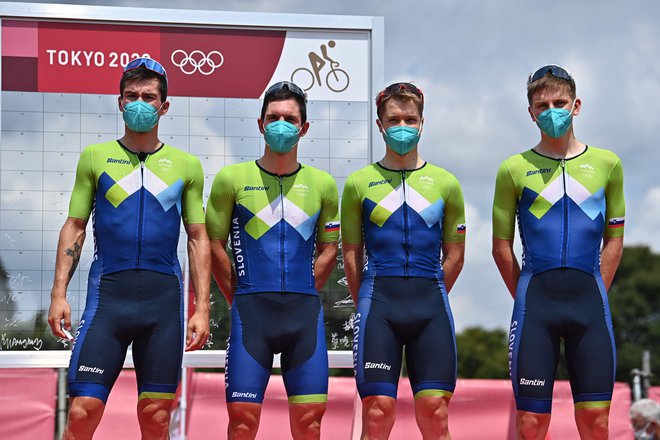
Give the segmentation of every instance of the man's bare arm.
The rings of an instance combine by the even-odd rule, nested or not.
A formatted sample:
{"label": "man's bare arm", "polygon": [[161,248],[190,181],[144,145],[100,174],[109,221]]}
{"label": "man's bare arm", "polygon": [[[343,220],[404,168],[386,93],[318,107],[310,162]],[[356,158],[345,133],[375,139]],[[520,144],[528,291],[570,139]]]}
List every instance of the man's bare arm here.
{"label": "man's bare arm", "polygon": [[212,239],[211,241],[212,271],[214,278],[220,290],[230,305],[232,304],[234,298],[236,282],[236,275],[233,269],[229,256],[226,251],[227,240]]}
{"label": "man's bare arm", "polygon": [[351,244],[343,242],[342,245],[342,249],[344,265],[344,269],[346,276],[349,291],[356,307],[357,307],[359,291],[364,263],[364,251],[363,244]]}
{"label": "man's bare arm", "polygon": [[210,333],[210,275],[211,269],[210,246],[206,229],[204,224],[187,224],[185,227],[188,237],[188,248],[189,266],[190,274],[195,294],[195,310],[188,322],[185,351],[192,351],[203,347],[207,340]]}
{"label": "man's bare arm", "polygon": [[604,238],[603,244],[603,248],[601,252],[601,275],[606,289],[609,290],[622,257],[623,249],[623,237],[616,237],[614,238]]}
{"label": "man's bare arm", "polygon": [[315,284],[316,290],[320,291],[330,275],[336,263],[336,259],[338,252],[338,246],[337,242],[316,242],[316,257],[314,266]]}
{"label": "man's bare arm", "polygon": [[48,321],[52,331],[55,336],[66,339],[67,335],[63,332],[61,321],[64,320],[64,328],[71,331],[71,314],[70,307],[66,299],[66,294],[69,283],[79,263],[86,234],[86,230],[87,220],[70,217],[67,219],[60,232],[57,251],[54,280],[51,292],[51,301],[49,309]]}
{"label": "man's bare arm", "polygon": [[450,292],[462,269],[464,264],[465,245],[464,241],[459,243],[443,243],[442,249],[443,259],[444,283],[448,294]]}
{"label": "man's bare arm", "polygon": [[512,297],[515,299],[516,289],[520,274],[521,269],[513,251],[513,240],[506,240],[493,237],[492,254],[501,275]]}

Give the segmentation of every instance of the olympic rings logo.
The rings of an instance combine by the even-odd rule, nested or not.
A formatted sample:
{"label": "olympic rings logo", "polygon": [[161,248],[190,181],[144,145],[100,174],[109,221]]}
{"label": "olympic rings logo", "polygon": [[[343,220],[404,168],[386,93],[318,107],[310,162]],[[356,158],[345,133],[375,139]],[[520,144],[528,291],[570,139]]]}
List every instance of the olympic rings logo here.
{"label": "olympic rings logo", "polygon": [[194,50],[189,54],[183,50],[175,50],[171,56],[171,61],[175,66],[180,68],[183,73],[189,75],[193,74],[197,72],[207,76],[212,74],[215,70],[223,65],[224,61],[224,57],[221,52],[213,50],[207,54],[199,50]]}

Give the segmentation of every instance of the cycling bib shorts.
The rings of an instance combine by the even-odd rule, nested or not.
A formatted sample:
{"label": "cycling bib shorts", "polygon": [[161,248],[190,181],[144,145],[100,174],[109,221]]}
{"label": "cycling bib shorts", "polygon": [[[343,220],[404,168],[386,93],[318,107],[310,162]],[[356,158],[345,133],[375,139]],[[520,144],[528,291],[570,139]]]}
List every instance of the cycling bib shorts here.
{"label": "cycling bib shorts", "polygon": [[328,362],[322,306],[319,297],[294,293],[261,293],[236,296],[232,306],[232,320],[226,362],[226,402],[252,402],[261,404],[269,378],[274,354],[281,353],[281,365],[284,383],[290,403],[323,403],[327,402],[328,378]]}

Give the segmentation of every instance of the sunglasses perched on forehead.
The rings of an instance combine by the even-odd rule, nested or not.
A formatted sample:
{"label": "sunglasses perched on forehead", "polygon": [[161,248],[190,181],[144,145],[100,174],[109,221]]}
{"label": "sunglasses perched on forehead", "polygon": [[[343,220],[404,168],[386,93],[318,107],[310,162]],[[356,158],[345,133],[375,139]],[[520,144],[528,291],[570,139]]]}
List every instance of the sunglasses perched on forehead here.
{"label": "sunglasses perched on forehead", "polygon": [[422,91],[417,87],[411,83],[403,82],[395,83],[387,87],[378,94],[376,98],[376,106],[379,107],[383,100],[386,98],[404,91],[410,92],[423,100],[424,98]]}
{"label": "sunglasses perched on forehead", "polygon": [[298,86],[294,83],[289,81],[282,81],[277,83],[276,83],[269,87],[264,94],[264,98],[266,98],[270,95],[281,90],[285,89],[303,98],[306,103],[307,101],[307,96],[305,92]]}
{"label": "sunglasses perched on forehead", "polygon": [[167,79],[167,74],[165,68],[158,62],[152,59],[148,58],[138,58],[129,62],[124,68],[124,73],[133,70],[143,67]]}
{"label": "sunglasses perched on forehead", "polygon": [[540,79],[549,73],[553,76],[559,78],[564,79],[572,83],[575,83],[573,76],[565,69],[560,66],[552,64],[553,65],[547,65],[540,68],[531,74],[528,79],[528,85]]}

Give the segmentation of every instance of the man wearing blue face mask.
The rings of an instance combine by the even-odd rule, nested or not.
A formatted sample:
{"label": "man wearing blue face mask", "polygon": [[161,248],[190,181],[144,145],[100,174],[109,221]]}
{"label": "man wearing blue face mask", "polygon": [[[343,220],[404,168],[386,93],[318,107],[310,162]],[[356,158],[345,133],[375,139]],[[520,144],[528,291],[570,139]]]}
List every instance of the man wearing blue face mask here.
{"label": "man wearing blue face mask", "polygon": [[[509,367],[517,408],[517,432],[520,439],[544,439],[549,426],[554,380],[562,340],[574,401],[576,423],[581,439],[608,439],[608,420],[616,367],[615,348],[607,294],[622,255],[625,208],[621,162],[615,153],[584,144],[575,138],[573,119],[581,113],[581,101],[576,96],[576,81],[567,70],[557,65],[545,65],[531,74],[527,83],[529,114],[540,130],[541,139],[535,147],[505,160],[498,170],[493,207],[493,256],[504,281],[515,301],[509,336]],[[524,252],[521,268],[513,252],[514,230],[517,217]]]}
{"label": "man wearing blue face mask", "polygon": [[420,89],[409,83],[395,83],[384,89],[376,98],[378,125],[386,145],[386,155],[379,161],[351,174],[345,183],[341,211],[342,250],[349,290],[357,309],[355,317],[353,350],[356,381],[362,404],[362,439],[384,439],[389,437],[395,418],[397,390],[404,346],[407,367],[414,396],[416,420],[424,439],[449,439],[448,422],[448,407],[456,382],[456,349],[453,324],[448,295],[462,268],[464,255],[465,228],[464,205],[460,185],[452,174],[423,160],[417,150],[422,130],[424,97]]}
{"label": "man wearing blue face mask", "polygon": [[[91,439],[100,420],[110,391],[122,368],[130,343],[138,382],[138,419],[143,439],[167,439],[170,413],[179,381],[183,350],[196,350],[204,345],[209,334],[210,247],[205,228],[202,202],[203,174],[199,159],[161,142],[158,137],[158,118],[167,112],[167,77],[164,67],[150,58],[139,58],[128,63],[121,78],[118,105],[125,122],[125,135],[118,140],[89,146],[83,151],[77,167],[67,220],[60,233],[48,321],[54,334],[62,338],[71,338],[71,311],[66,299],[67,286],[79,262],[88,219],[93,214],[95,254],[89,273],[86,307],[76,331],[68,377],[70,409],[63,439]],[[181,219],[187,232],[190,272],[195,292],[195,312],[184,330],[182,274],[177,252]]]}
{"label": "man wearing blue face mask", "polygon": [[[253,439],[257,432],[264,393],[269,379],[274,354],[281,353],[282,374],[289,401],[290,428],[294,439],[319,439],[322,416],[326,409],[328,382],[328,364],[323,315],[319,292],[335,264],[339,228],[337,186],[328,173],[297,162],[299,140],[308,130],[305,93],[294,83],[283,81],[275,84],[266,90],[258,126],[266,141],[264,155],[259,160],[228,166],[219,171],[214,181],[207,205],[206,224],[211,243],[213,276],[231,307],[232,320],[225,368],[226,398],[229,417],[228,439]],[[230,241],[234,263],[232,268],[226,248]]]}

